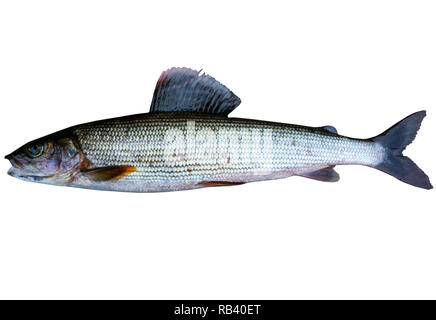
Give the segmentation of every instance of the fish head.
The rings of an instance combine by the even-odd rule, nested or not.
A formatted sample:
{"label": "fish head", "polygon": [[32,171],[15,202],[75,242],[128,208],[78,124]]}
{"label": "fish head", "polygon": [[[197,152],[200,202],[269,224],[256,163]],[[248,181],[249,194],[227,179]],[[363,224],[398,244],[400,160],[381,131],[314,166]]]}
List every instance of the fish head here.
{"label": "fish head", "polygon": [[11,162],[12,166],[9,170],[8,174],[19,179],[34,182],[62,185],[66,185],[72,181],[75,175],[80,169],[82,154],[74,138],[66,136],[61,136],[54,134],[27,143],[10,154],[4,157]]}

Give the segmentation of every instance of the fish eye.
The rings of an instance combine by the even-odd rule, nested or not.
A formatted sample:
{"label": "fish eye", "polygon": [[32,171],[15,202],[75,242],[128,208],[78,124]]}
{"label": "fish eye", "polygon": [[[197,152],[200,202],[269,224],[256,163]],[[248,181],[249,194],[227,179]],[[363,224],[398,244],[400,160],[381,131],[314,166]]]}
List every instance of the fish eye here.
{"label": "fish eye", "polygon": [[28,146],[27,146],[25,150],[26,153],[29,157],[34,158],[38,157],[42,154],[44,150],[44,146],[41,144],[32,144]]}

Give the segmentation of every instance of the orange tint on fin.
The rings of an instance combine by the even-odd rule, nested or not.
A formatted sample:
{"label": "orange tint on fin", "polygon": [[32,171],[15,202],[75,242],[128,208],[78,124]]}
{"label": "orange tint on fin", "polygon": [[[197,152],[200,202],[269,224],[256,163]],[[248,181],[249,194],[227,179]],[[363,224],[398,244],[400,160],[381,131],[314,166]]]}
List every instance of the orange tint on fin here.
{"label": "orange tint on fin", "polygon": [[124,165],[122,166],[112,166],[89,169],[82,170],[82,174],[86,175],[90,179],[96,181],[100,181],[117,180],[137,170],[134,166]]}
{"label": "orange tint on fin", "polygon": [[239,182],[221,181],[203,181],[198,184],[203,187],[221,186],[229,186],[245,184],[245,182]]}

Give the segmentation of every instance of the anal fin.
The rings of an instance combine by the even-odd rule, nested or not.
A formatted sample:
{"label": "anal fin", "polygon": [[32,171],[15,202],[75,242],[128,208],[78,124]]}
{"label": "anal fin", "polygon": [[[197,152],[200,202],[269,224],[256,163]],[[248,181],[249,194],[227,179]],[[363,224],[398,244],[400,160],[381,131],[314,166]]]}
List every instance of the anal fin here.
{"label": "anal fin", "polygon": [[90,179],[99,182],[113,180],[117,180],[137,170],[135,167],[127,165],[123,165],[121,166],[112,166],[102,167],[90,169],[83,169],[81,172]]}
{"label": "anal fin", "polygon": [[329,182],[335,182],[339,180],[340,178],[338,173],[334,170],[334,166],[330,166],[316,171],[304,173],[305,174],[300,174],[300,176],[320,181]]}

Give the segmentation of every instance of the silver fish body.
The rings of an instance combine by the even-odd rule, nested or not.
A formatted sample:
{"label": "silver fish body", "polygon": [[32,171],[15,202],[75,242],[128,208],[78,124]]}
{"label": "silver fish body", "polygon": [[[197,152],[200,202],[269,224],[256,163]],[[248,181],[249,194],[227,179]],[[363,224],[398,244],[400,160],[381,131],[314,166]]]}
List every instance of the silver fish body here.
{"label": "silver fish body", "polygon": [[376,142],[345,137],[329,132],[323,129],[260,121],[193,114],[165,113],[158,113],[108,120],[82,125],[72,130],[77,139],[86,158],[96,167],[118,166],[127,165],[137,168],[134,172],[117,181],[97,182],[79,176],[72,182],[73,186],[110,190],[144,192],[190,189],[205,186],[210,182],[239,183],[282,178],[294,175],[301,175],[339,164],[357,164],[375,166],[383,160],[384,148]]}
{"label": "silver fish body", "polygon": [[402,155],[402,151],[413,141],[425,115],[425,110],[412,114],[378,136],[368,139],[356,139],[337,134],[336,129],[330,126],[315,128],[288,124],[226,117],[240,104],[240,99],[224,86],[211,77],[186,68],[173,68],[162,73],[157,83],[149,113],[97,121],[74,126],[28,143],[7,156],[13,166],[9,171],[10,175],[27,181],[102,190],[137,192],[153,192],[182,190],[213,186],[225,186],[257,181],[283,178],[296,175],[331,183],[340,179],[333,166],[356,164],[372,167],[389,174],[406,183],[426,189],[432,188],[429,177],[408,158]]}

